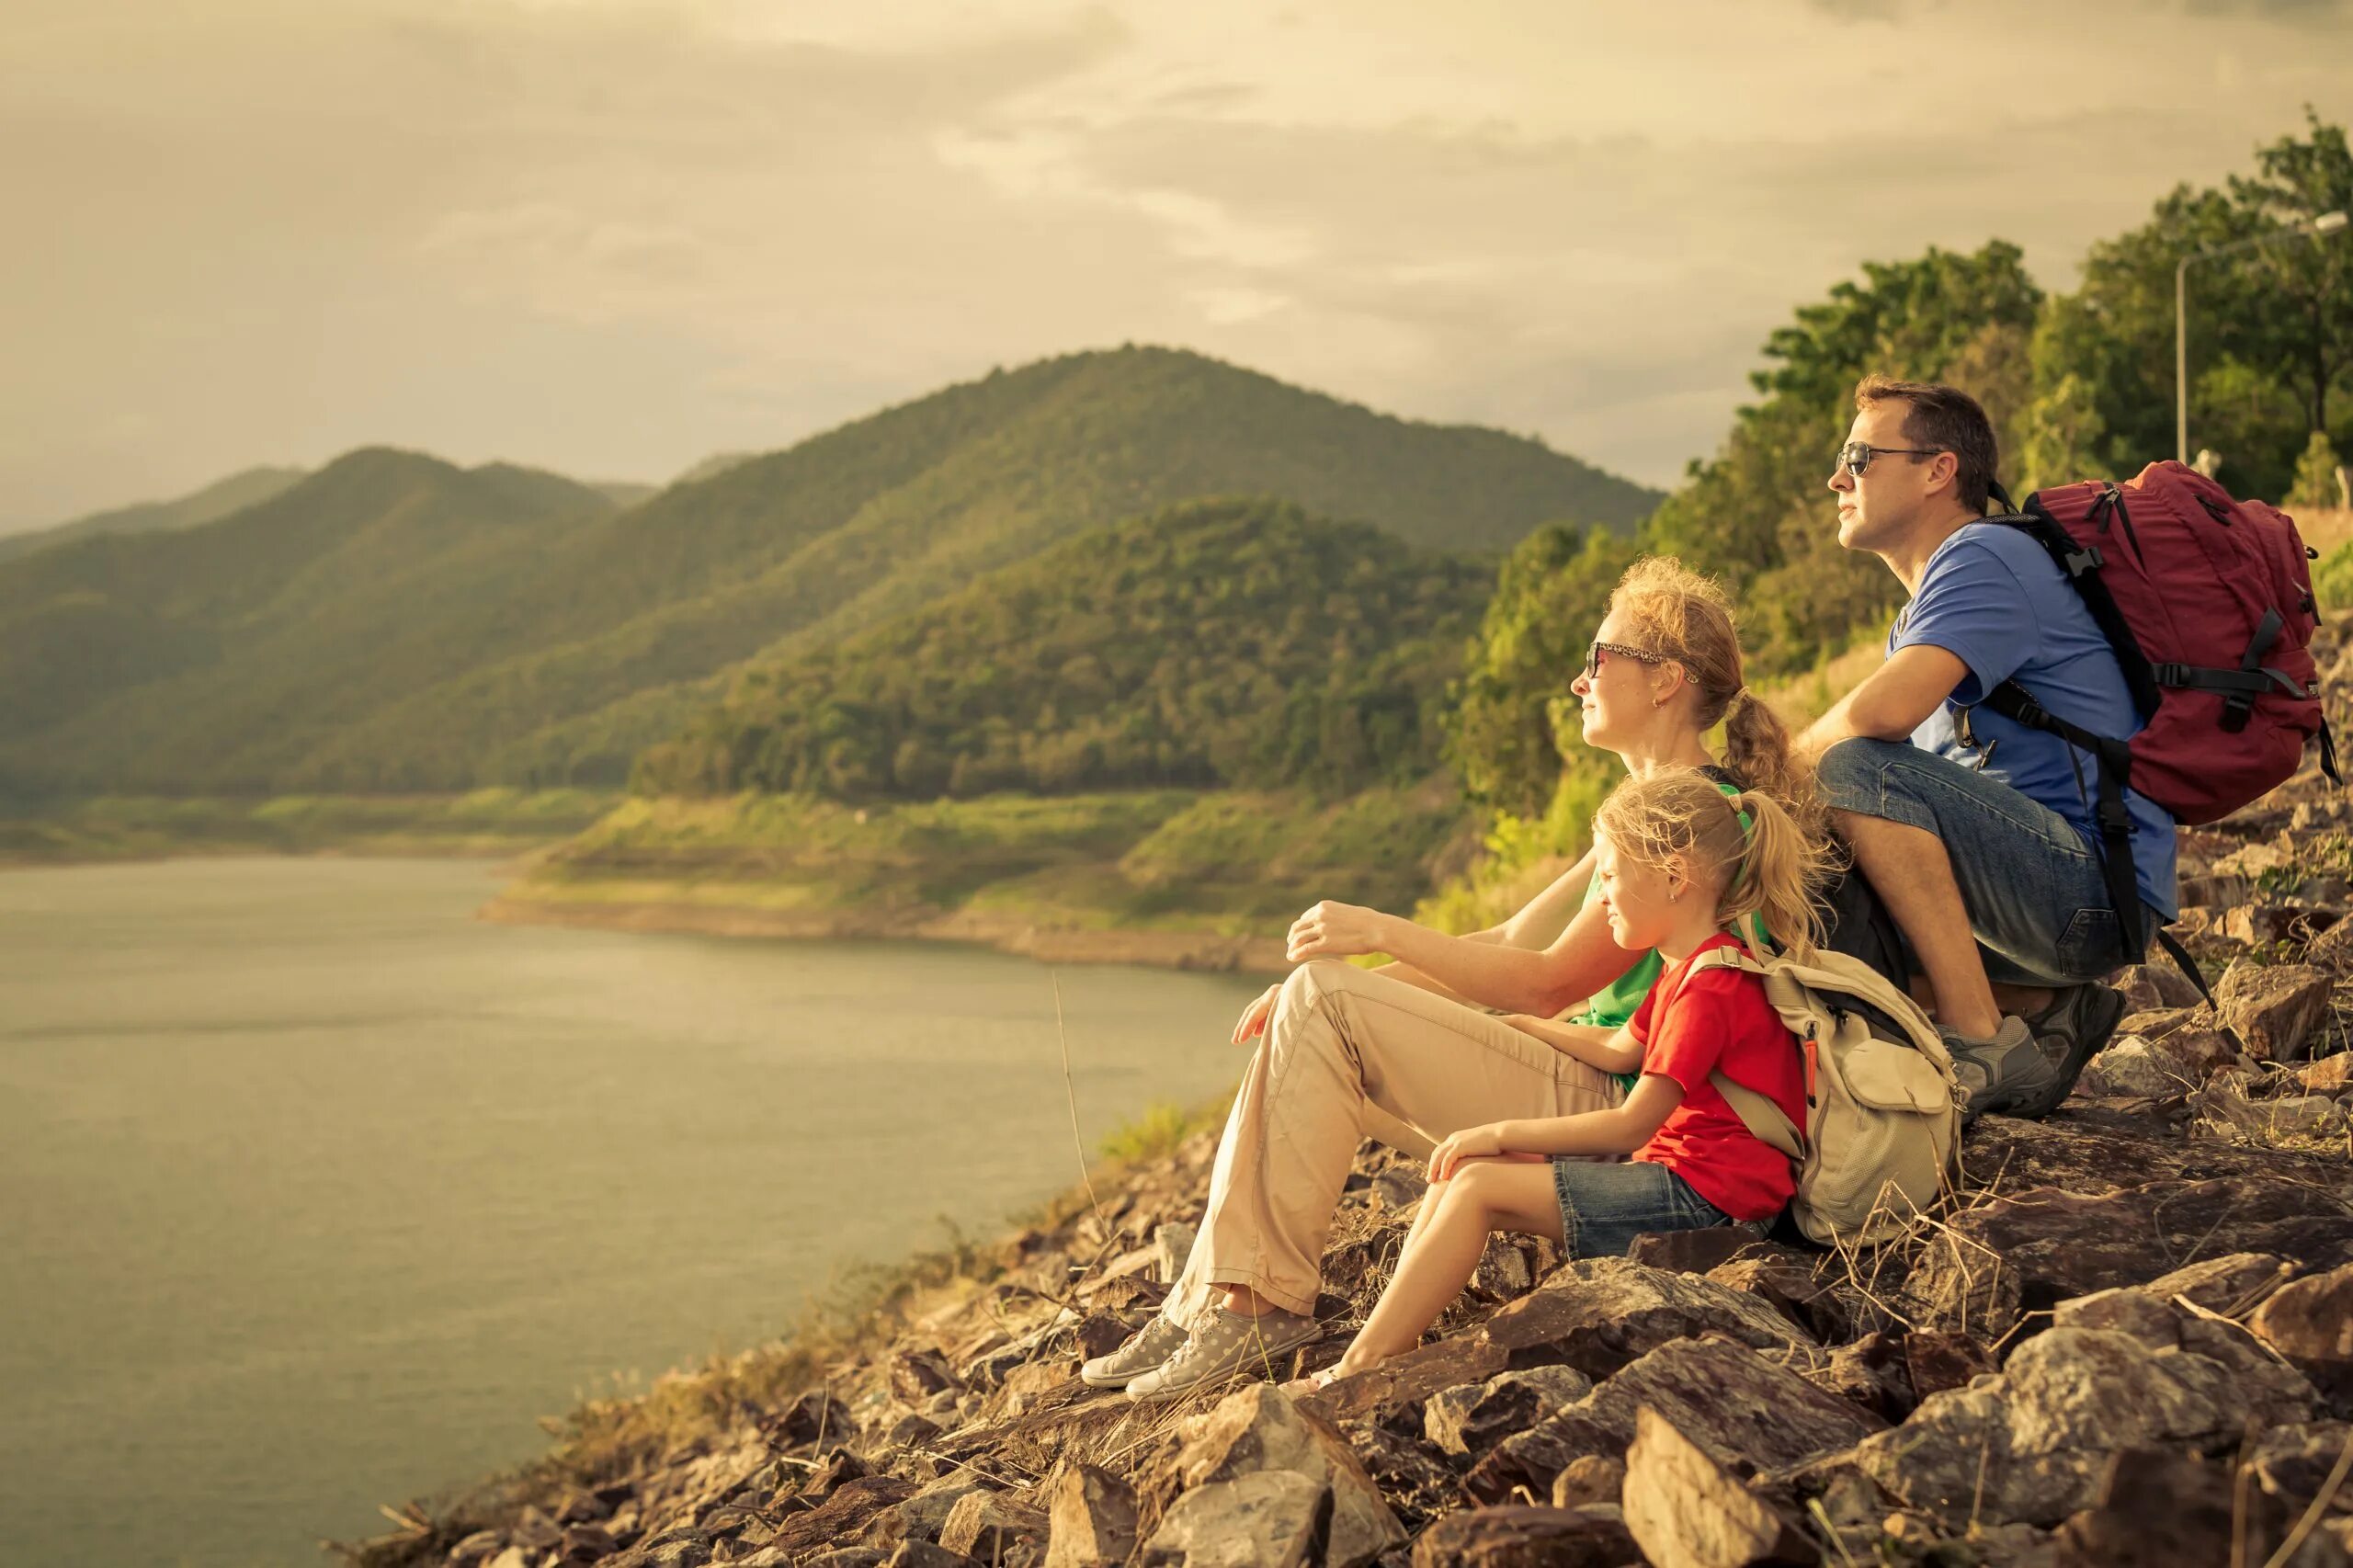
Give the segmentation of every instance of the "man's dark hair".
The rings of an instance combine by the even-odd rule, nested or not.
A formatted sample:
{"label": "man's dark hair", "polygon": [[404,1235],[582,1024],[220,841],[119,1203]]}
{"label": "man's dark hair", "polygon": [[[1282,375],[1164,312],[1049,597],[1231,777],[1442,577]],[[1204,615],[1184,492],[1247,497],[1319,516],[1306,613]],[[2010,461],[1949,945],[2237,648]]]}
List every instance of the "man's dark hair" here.
{"label": "man's dark hair", "polygon": [[1858,412],[1889,400],[1900,400],[1908,404],[1903,427],[1904,441],[1911,447],[1952,452],[1957,457],[1956,493],[1958,501],[1972,513],[1984,514],[1998,464],[1997,440],[1991,423],[1978,401],[1963,391],[1942,384],[1900,381],[1874,373],[1858,381],[1854,396]]}

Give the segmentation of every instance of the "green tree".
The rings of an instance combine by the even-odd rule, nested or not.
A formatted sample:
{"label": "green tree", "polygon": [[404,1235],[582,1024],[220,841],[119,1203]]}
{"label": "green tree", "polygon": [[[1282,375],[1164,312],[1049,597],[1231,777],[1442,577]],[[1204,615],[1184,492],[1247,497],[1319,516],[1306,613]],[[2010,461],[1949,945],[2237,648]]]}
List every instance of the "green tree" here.
{"label": "green tree", "polygon": [[2037,394],[2022,418],[2019,451],[2011,468],[2014,499],[2021,500],[2033,489],[2072,483],[2102,474],[2105,428],[2086,379],[2071,371],[2060,373],[2055,382]]}
{"label": "green tree", "polygon": [[2338,476],[2341,471],[2337,454],[2325,431],[2313,430],[2298,465],[2295,483],[2286,500],[2287,508],[2296,512],[2330,508],[2344,505]]}
{"label": "green tree", "polygon": [[[1793,568],[1761,588],[1773,599],[1827,576],[1838,580],[1840,599],[1885,594],[1876,564],[1854,562],[1837,545],[1826,480],[1852,414],[1850,390],[1863,373],[1880,371],[1908,379],[1970,378],[1994,399],[2006,420],[2026,403],[2031,380],[2029,341],[2042,297],[2015,244],[1996,240],[1970,255],[1933,249],[1914,261],[1865,264],[1863,281],[1843,280],[1821,301],[1798,308],[1794,322],[1772,332],[1762,349],[1769,364],[1751,377],[1764,402],[1741,410],[1719,455],[1692,468],[1688,483],[1664,502],[1644,530],[1652,546],[1726,579],[1750,603],[1753,621],[1797,626],[1805,617],[1786,617],[1745,591],[1770,573]],[[1810,663],[1818,646],[1808,633],[1760,649],[1769,668]]]}
{"label": "green tree", "polygon": [[1631,542],[1601,529],[1582,536],[1574,528],[1554,526],[1529,537],[1505,561],[1462,670],[1444,707],[1445,755],[1472,803],[1506,815],[1528,818],[1543,812],[1561,778],[1563,756],[1552,717],[1553,701],[1566,694],[1606,610],[1608,593],[1638,551]]}

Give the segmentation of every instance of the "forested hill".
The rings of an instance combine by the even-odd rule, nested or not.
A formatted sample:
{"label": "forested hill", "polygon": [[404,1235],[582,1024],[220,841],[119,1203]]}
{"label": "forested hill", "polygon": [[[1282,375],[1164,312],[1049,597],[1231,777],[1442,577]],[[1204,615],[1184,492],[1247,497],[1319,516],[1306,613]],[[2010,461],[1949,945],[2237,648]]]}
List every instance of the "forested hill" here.
{"label": "forested hill", "polygon": [[753,790],[806,791],[847,801],[968,796],[1006,789],[1050,792],[1153,786],[1307,787],[1333,793],[1415,779],[1438,766],[1438,703],[1491,587],[1492,568],[1470,558],[1411,549],[1369,527],[1314,520],[1283,502],[1201,502],[1090,533],[996,573],[936,605],[840,642],[756,671],[678,739],[645,753],[635,782],[646,792],[692,794]]}
{"label": "forested hill", "polygon": [[349,454],[269,499],[195,528],[74,540],[0,566],[0,790],[25,793],[54,781],[93,787],[171,781],[258,788],[284,772],[355,713],[470,666],[467,630],[498,622],[498,578],[481,564],[548,546],[613,509],[605,495],[556,475],[495,464],[467,471],[420,454],[370,448]]}
{"label": "forested hill", "polygon": [[[1086,530],[1202,495],[1269,494],[1373,526],[1404,541],[1464,549],[1505,548],[1550,520],[1627,527],[1659,497],[1532,441],[1485,429],[1404,422],[1186,352],[1130,348],[1055,358],[948,389],[622,508],[579,484],[527,502],[481,476],[413,458],[416,498],[355,493],[356,469],[380,469],[398,454],[358,453],[262,506],[192,530],[66,546],[0,566],[0,792],[452,790],[484,783],[619,782],[644,745],[674,736],[740,661],[790,659],[927,604]],[[224,597],[167,591],[178,578],[222,585]]]}
{"label": "forested hill", "polygon": [[0,561],[102,534],[166,531],[200,525],[277,495],[306,477],[303,470],[290,468],[256,467],[240,472],[182,496],[113,508],[59,524],[0,536]]}

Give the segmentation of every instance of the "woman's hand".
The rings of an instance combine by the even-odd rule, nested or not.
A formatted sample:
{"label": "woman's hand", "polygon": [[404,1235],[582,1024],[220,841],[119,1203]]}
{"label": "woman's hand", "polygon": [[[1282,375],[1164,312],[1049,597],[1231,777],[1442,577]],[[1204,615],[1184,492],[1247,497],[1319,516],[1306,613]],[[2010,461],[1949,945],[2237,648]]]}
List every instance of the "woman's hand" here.
{"label": "woman's hand", "polygon": [[1436,1147],[1430,1160],[1426,1178],[1433,1184],[1450,1179],[1462,1165],[1473,1159],[1499,1157],[1506,1154],[1501,1135],[1501,1124],[1487,1124],[1463,1130],[1449,1136]]}
{"label": "woman's hand", "polygon": [[1287,956],[1292,962],[1316,957],[1344,957],[1388,950],[1384,945],[1390,916],[1373,909],[1324,900],[1307,910],[1290,926],[1287,942]]}
{"label": "woman's hand", "polygon": [[1245,1008],[1235,1027],[1232,1038],[1233,1043],[1238,1046],[1256,1039],[1265,1031],[1281,988],[1280,983],[1270,986]]}

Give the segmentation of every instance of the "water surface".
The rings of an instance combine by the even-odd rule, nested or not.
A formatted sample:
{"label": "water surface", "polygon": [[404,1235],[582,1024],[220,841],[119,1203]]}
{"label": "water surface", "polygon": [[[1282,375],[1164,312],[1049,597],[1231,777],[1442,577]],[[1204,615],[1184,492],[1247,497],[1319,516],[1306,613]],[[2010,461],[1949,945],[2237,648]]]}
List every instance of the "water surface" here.
{"label": "water surface", "polygon": [[[542,1449],[537,1421],[591,1393],[774,1334],[847,1262],[892,1259],[943,1238],[942,1218],[982,1232],[1076,1177],[1048,969],[1025,960],[933,944],[795,944],[486,926],[471,917],[496,883],[482,862],[253,858],[0,873],[0,1562],[245,1566],[320,1563],[315,1542],[384,1528],[375,1506],[434,1491]],[[1155,1099],[1197,1100],[1229,1085],[1242,1064],[1224,1037],[1258,982],[1127,968],[1059,971],[1082,1125],[1090,1142]]]}

